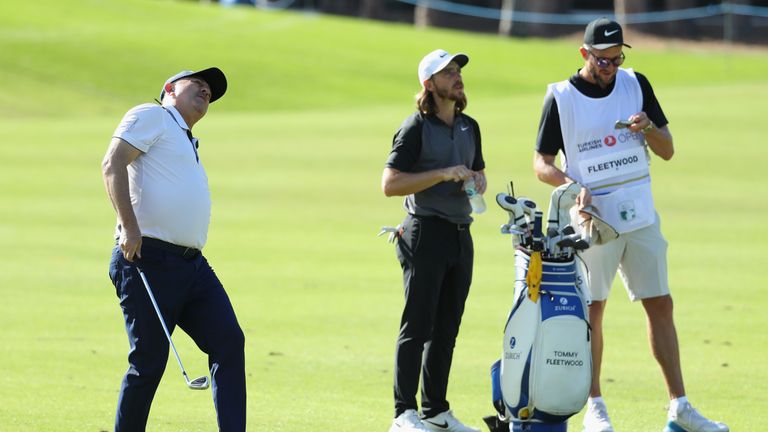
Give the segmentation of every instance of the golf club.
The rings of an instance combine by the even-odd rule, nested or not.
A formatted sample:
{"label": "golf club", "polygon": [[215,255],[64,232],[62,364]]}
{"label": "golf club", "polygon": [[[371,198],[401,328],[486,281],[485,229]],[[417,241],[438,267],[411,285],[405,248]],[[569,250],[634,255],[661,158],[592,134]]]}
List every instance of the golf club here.
{"label": "golf club", "polygon": [[544,247],[543,240],[542,224],[543,222],[543,212],[538,210],[535,211],[533,230],[533,250],[538,251],[542,251]]}
{"label": "golf club", "polygon": [[208,388],[210,384],[208,376],[203,376],[190,381],[182,363],[179,355],[171,338],[171,335],[166,325],[158,305],[145,275],[141,269],[137,267],[137,270],[143,282],[151,301],[171,348],[180,367],[187,385],[190,389],[199,390],[203,390]]}

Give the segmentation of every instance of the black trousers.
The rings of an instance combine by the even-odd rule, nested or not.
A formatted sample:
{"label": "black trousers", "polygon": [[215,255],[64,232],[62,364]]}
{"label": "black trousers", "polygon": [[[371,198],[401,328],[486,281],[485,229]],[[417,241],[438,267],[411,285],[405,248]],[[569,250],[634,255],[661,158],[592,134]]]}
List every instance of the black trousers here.
{"label": "black trousers", "polygon": [[396,417],[408,409],[418,409],[416,396],[421,370],[421,406],[424,417],[432,417],[450,408],[446,397],[449,375],[455,343],[471,282],[474,250],[468,224],[458,225],[436,217],[417,217],[409,215],[402,224],[404,230],[398,241],[397,255],[402,267],[405,292],[405,301],[396,348],[394,387],[395,413]]}

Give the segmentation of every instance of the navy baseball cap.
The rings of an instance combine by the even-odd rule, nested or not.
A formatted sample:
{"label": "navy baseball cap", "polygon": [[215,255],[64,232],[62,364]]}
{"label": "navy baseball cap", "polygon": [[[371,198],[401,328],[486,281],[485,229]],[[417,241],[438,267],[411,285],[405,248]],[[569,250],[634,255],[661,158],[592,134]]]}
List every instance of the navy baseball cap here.
{"label": "navy baseball cap", "polygon": [[619,45],[625,46],[631,49],[631,46],[624,43],[623,38],[623,32],[621,26],[616,22],[603,17],[592,21],[587,25],[584,36],[584,44],[599,50],[605,49]]}
{"label": "navy baseball cap", "polygon": [[165,87],[167,84],[175,82],[183,78],[196,77],[200,78],[206,82],[211,89],[211,96],[210,103],[212,103],[220,98],[225,94],[227,87],[227,81],[223,72],[218,67],[213,67],[198,71],[183,71],[176,74],[167,79],[164,84],[160,94],[160,100],[161,102],[165,94]]}

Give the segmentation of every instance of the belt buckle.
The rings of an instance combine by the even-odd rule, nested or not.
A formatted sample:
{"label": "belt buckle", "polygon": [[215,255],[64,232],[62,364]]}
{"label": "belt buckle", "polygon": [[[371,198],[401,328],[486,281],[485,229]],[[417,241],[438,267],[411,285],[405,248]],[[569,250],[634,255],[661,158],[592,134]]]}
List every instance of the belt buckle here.
{"label": "belt buckle", "polygon": [[458,231],[462,231],[467,230],[468,226],[468,224],[464,224],[460,223],[458,224],[457,225],[457,229]]}

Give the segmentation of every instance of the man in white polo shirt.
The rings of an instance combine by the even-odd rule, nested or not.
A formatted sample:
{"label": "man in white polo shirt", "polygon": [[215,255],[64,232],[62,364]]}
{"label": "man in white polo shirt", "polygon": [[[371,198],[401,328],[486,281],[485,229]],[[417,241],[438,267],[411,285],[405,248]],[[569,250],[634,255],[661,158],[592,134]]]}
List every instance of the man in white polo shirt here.
{"label": "man in white polo shirt", "polygon": [[[678,341],[673,319],[673,305],[667,282],[666,241],[662,235],[651,192],[648,150],[668,161],[674,152],[672,136],[667,126],[667,120],[646,77],[630,69],[619,68],[625,59],[622,29],[618,23],[602,18],[588,24],[580,52],[585,65],[567,80],[549,85],[543,108],[534,160],[534,169],[538,179],[554,186],[576,181],[583,186],[578,200],[582,206],[592,203],[606,220],[621,233],[619,238],[602,245],[595,245],[581,254],[589,270],[588,277],[593,300],[589,312],[592,329],[593,382],[584,423],[585,432],[613,432],[600,386],[600,376],[603,347],[602,321],[608,293],[618,269],[632,301],[640,300],[646,312],[651,349],[662,370],[670,400],[666,432],[728,432],[726,425],[708,420],[692,407],[686,398],[680,363]],[[562,170],[555,167],[555,157],[562,151]]]}
{"label": "man in white polo shirt", "polygon": [[225,94],[227,83],[224,73],[216,67],[198,71],[183,71],[166,80],[160,94],[161,105],[145,104],[137,106],[126,113],[116,130],[102,164],[103,178],[110,200],[117,213],[116,244],[111,259],[109,273],[119,299],[130,344],[129,368],[122,380],[114,431],[144,431],[155,392],[163,374],[169,353],[169,344],[137,270],[141,268],[150,284],[170,332],[178,324],[208,356],[214,400],[220,431],[245,432],[246,400],[244,361],[244,336],[224,288],[201,251],[206,242],[210,216],[211,202],[207,178],[197,150],[198,142],[190,130],[206,113],[209,105]]}

